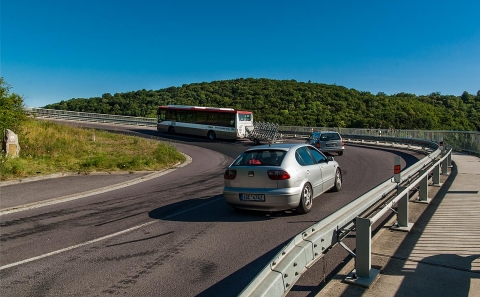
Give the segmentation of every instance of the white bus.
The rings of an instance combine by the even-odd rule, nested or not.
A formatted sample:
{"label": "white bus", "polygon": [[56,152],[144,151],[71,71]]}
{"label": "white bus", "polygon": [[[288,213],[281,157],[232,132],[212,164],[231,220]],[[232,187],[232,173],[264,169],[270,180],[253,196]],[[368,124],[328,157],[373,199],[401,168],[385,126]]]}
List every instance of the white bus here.
{"label": "white bus", "polygon": [[167,132],[172,134],[177,133],[204,136],[211,140],[218,138],[227,139],[246,138],[246,127],[253,127],[253,114],[249,111],[241,111],[230,108],[223,108],[175,105],[168,105],[166,106],[159,106],[157,112],[157,130],[161,132]]}

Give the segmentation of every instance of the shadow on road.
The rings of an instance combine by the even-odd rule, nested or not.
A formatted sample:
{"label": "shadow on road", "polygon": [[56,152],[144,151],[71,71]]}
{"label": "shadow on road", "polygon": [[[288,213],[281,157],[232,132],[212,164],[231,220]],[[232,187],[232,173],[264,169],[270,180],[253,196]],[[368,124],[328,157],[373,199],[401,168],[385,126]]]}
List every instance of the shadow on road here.
{"label": "shadow on road", "polygon": [[284,217],[293,217],[299,215],[294,211],[285,211],[271,212],[259,211],[237,210],[230,207],[224,200],[222,195],[214,195],[216,196],[196,198],[181,201],[157,208],[149,212],[149,217],[153,219],[171,221],[194,222],[238,222],[261,221],[269,220]]}

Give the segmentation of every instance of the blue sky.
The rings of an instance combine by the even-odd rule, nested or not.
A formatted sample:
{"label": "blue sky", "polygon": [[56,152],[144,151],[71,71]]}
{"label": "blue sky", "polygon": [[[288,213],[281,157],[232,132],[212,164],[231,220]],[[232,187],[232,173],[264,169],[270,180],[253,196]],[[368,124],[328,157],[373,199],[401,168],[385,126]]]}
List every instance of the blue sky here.
{"label": "blue sky", "polygon": [[1,0],[1,75],[12,87],[11,91],[23,96],[27,107],[38,107],[74,98],[85,98],[144,89],[155,90],[184,84],[243,78],[293,79],[303,82],[334,84],[374,93],[396,94],[402,92],[424,95],[436,92],[446,95],[460,95],[465,91],[475,95],[480,88],[480,1],[409,0],[395,1],[390,0],[338,1],[304,0],[297,1],[271,0],[202,0],[83,0],[79,1],[53,0]]}

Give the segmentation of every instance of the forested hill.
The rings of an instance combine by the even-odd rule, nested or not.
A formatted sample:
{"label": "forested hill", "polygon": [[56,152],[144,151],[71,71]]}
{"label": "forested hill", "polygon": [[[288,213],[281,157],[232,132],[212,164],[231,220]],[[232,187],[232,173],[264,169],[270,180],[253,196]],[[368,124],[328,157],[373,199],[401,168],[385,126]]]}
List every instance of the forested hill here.
{"label": "forested hill", "polygon": [[404,93],[389,95],[382,93],[375,94],[334,85],[298,82],[294,80],[248,79],[229,80],[197,83],[157,90],[144,90],[113,94],[104,94],[100,97],[88,98],[75,98],[46,106],[44,108],[145,117],[156,117],[157,106],[172,104],[224,107],[253,111],[255,121],[271,122],[286,126],[341,127],[364,128],[370,127],[379,128],[445,130],[459,130],[480,131],[480,91],[475,95],[464,92],[461,96],[434,94],[420,96]]}

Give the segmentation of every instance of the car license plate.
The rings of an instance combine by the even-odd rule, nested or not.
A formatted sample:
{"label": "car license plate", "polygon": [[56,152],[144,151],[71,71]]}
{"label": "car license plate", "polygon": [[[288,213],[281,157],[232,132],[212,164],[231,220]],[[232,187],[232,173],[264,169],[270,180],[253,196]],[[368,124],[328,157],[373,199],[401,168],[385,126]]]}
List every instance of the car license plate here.
{"label": "car license plate", "polygon": [[240,200],[243,201],[265,201],[265,195],[263,194],[240,194]]}
{"label": "car license plate", "polygon": [[334,143],[331,143],[327,144],[327,147],[334,147],[337,145]]}

